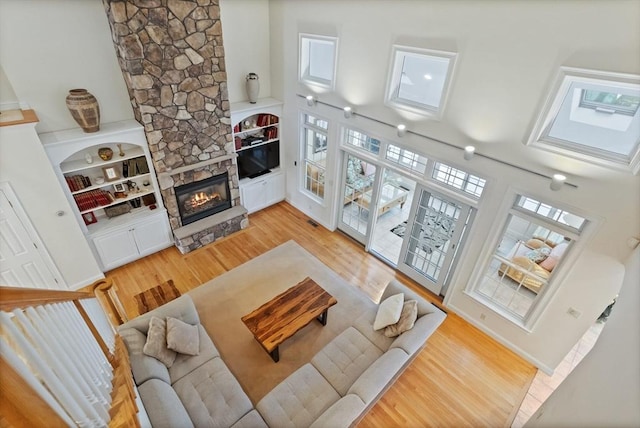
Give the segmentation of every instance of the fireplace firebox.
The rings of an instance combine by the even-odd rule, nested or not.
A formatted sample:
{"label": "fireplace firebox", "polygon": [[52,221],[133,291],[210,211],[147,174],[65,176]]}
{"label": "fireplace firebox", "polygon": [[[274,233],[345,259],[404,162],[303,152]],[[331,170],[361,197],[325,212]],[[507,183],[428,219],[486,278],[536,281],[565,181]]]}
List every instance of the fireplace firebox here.
{"label": "fireplace firebox", "polygon": [[183,226],[225,210],[231,208],[231,202],[228,178],[228,173],[225,173],[195,182],[176,187],[175,192],[181,220]]}

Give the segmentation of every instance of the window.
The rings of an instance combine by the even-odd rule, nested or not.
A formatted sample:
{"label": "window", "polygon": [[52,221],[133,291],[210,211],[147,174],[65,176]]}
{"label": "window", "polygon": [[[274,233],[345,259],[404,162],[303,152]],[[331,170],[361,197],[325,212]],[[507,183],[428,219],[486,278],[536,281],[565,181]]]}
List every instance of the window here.
{"label": "window", "polygon": [[386,105],[407,110],[417,113],[441,117],[453,69],[456,54],[447,52],[435,51],[399,46],[393,46],[391,71],[386,96]]}
{"label": "window", "polygon": [[333,89],[335,84],[335,76],[337,45],[337,38],[305,34],[300,34],[299,69],[299,80],[305,83],[326,88]]}
{"label": "window", "polygon": [[365,134],[361,132],[351,129],[345,129],[345,139],[346,143],[364,150],[377,155],[380,150],[380,141]]}
{"label": "window", "polygon": [[427,158],[413,152],[391,144],[387,145],[386,159],[397,164],[403,168],[420,176],[424,175],[427,163]]}
{"label": "window", "polygon": [[304,166],[304,173],[303,188],[319,199],[324,199],[327,149],[327,137],[328,123],[327,121],[308,114],[303,114],[301,134],[302,148],[301,150],[302,156],[301,162]]}
{"label": "window", "polygon": [[640,169],[640,76],[562,67],[554,87],[555,96],[550,96],[527,143],[549,151],[618,169],[622,168],[637,173]]}
{"label": "window", "polygon": [[[519,194],[510,212],[498,246],[492,255],[481,278],[473,288],[473,293],[479,300],[495,310],[521,322],[526,322],[539,298],[547,289],[556,271],[565,258],[566,252],[579,236],[579,231],[586,222],[584,218],[572,214],[567,211]],[[571,225],[566,220],[567,216],[573,216]]]}
{"label": "window", "polygon": [[435,162],[434,169],[432,176],[435,180],[461,191],[476,198],[480,197],[486,184],[486,180],[463,171],[439,162]]}

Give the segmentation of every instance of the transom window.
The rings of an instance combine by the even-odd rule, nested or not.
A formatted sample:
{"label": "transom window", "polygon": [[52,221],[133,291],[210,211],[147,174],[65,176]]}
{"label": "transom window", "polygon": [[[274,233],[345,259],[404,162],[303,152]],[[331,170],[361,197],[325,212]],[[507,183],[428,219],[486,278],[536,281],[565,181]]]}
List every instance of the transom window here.
{"label": "transom window", "polygon": [[323,200],[325,195],[325,181],[327,150],[327,137],[328,123],[327,121],[308,114],[302,114],[301,145],[302,143],[301,151],[302,157],[301,162],[304,167],[304,178],[302,182],[303,189],[311,194],[318,199]]}
{"label": "transom window", "polygon": [[[510,211],[498,245],[485,266],[483,275],[472,288],[472,292],[479,300],[498,312],[525,324],[530,318],[536,304],[549,287],[558,268],[565,259],[565,254],[579,237],[579,231],[586,222],[584,218],[569,213],[565,210],[522,195],[518,195]],[[565,219],[568,214],[580,220],[570,225]]]}
{"label": "transom window", "polygon": [[476,176],[442,163],[436,161],[432,176],[435,180],[461,191],[476,198],[480,197],[486,184],[486,180]]}
{"label": "transom window", "polygon": [[380,150],[380,140],[373,138],[359,131],[352,129],[345,129],[345,141],[346,143],[364,150],[377,155]]}
{"label": "transom window", "polygon": [[386,159],[397,164],[403,168],[408,170],[421,176],[425,173],[427,162],[427,158],[414,152],[399,147],[392,144],[388,144],[386,154]]}
{"label": "transom window", "polygon": [[633,75],[562,67],[555,84],[555,97],[550,96],[527,143],[553,152],[618,169],[626,169],[637,174],[640,168],[640,75]]}
{"label": "transom window", "polygon": [[335,82],[335,76],[337,45],[337,38],[333,37],[304,34],[300,34],[299,71],[299,77],[300,81],[313,85],[333,89]]}
{"label": "transom window", "polygon": [[391,75],[386,94],[386,104],[390,106],[432,116],[441,116],[442,111],[450,81],[456,54],[448,52],[435,51],[401,46],[394,46],[392,56]]}

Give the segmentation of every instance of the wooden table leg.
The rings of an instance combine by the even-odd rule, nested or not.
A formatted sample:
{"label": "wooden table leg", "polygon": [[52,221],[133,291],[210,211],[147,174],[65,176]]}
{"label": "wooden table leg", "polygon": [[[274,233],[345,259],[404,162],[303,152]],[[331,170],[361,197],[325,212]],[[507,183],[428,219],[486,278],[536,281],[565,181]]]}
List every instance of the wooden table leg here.
{"label": "wooden table leg", "polygon": [[275,363],[279,362],[279,347],[275,347],[269,354],[274,361]]}

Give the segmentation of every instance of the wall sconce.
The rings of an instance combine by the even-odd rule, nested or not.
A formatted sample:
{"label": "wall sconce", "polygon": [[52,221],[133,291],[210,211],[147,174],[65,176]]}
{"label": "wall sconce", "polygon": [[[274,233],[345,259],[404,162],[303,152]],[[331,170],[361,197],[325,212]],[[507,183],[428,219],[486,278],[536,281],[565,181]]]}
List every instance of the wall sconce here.
{"label": "wall sconce", "polygon": [[344,113],[344,117],[347,119],[352,117],[353,111],[351,107],[349,106],[345,106],[343,109]]}
{"label": "wall sconce", "polygon": [[306,98],[307,104],[309,106],[313,106],[314,104],[315,106],[316,100],[312,95],[308,95]]}
{"label": "wall sconce", "polygon": [[464,149],[464,159],[467,160],[467,161],[472,159],[474,155],[475,151],[475,147],[473,146],[466,146]]}
{"label": "wall sconce", "polygon": [[397,134],[399,137],[403,137],[406,133],[406,125],[402,124],[399,124],[397,127]]}
{"label": "wall sconce", "polygon": [[566,178],[567,177],[561,174],[553,174],[552,179],[550,186],[550,190],[556,191],[560,190],[564,184]]}

